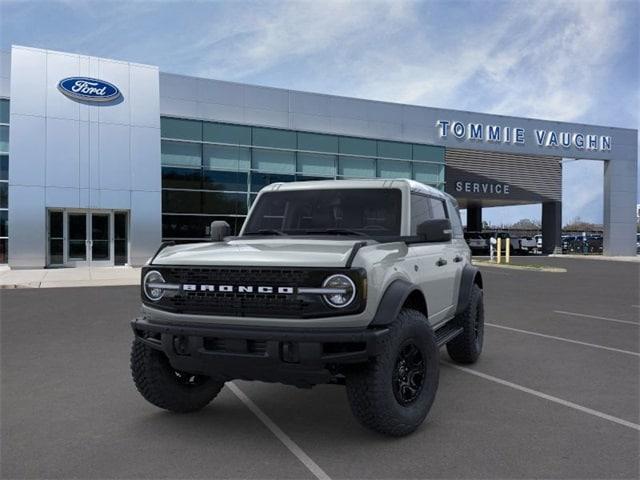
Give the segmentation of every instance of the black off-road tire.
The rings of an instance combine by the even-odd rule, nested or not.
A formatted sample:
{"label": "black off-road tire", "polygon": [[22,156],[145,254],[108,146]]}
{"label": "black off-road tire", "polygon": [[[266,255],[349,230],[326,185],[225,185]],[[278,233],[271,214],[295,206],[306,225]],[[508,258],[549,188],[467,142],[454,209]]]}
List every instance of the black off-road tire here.
{"label": "black off-road tire", "polygon": [[465,310],[457,316],[454,322],[463,327],[463,333],[446,344],[448,353],[452,360],[458,363],[469,364],[475,363],[478,359],[482,351],[484,332],[484,316],[483,293],[482,289],[478,285],[473,284],[470,297],[469,302]]}
{"label": "black off-road tire", "polygon": [[171,365],[165,354],[142,343],[134,340],[131,355],[131,371],[134,382],[138,390],[145,399],[157,407],[178,413],[185,413],[197,411],[208,405],[218,394],[224,386],[224,382],[216,381],[208,377],[181,372],[177,372]]}
{"label": "black off-road tire", "polygon": [[[392,436],[402,436],[410,434],[422,424],[434,401],[439,381],[439,353],[434,334],[425,316],[414,309],[403,309],[391,325],[389,334],[385,337],[381,353],[367,365],[358,367],[346,375],[346,389],[352,412],[362,425],[380,433]],[[420,389],[411,402],[403,404],[398,392],[398,369],[402,356],[412,345],[416,347],[424,363],[424,368]]]}

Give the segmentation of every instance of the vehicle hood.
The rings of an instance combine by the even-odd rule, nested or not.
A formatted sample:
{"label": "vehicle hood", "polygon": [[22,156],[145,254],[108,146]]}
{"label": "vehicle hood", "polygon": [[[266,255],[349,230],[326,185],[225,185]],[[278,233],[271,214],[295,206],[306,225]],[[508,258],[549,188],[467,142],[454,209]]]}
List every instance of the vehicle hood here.
{"label": "vehicle hood", "polygon": [[[350,239],[297,239],[263,238],[261,239],[238,239],[221,242],[213,242],[177,245],[164,248],[153,261],[153,265],[206,265],[295,267],[344,267],[354,244],[362,240]],[[368,240],[370,244],[375,242]]]}

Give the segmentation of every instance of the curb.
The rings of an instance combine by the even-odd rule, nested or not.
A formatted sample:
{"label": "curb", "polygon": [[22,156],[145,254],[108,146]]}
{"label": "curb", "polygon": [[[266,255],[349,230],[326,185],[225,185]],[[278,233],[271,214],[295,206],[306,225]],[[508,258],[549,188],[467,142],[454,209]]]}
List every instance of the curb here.
{"label": "curb", "polygon": [[640,263],[640,255],[623,257],[610,256],[596,255],[587,255],[559,254],[550,254],[549,257],[563,259],[561,258],[570,259],[579,259],[603,261],[625,262],[630,263]]}
{"label": "curb", "polygon": [[560,267],[547,267],[545,266],[539,267],[520,265],[502,264],[498,264],[480,261],[473,261],[472,264],[479,267],[482,266],[514,270],[534,271],[538,272],[559,273],[566,273],[568,269]]}

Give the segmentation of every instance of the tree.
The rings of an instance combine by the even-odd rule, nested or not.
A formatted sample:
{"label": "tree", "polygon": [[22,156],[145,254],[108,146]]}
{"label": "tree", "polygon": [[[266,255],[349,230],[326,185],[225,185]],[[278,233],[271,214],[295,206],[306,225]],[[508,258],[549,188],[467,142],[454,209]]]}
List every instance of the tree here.
{"label": "tree", "polygon": [[603,231],[603,225],[584,221],[578,216],[577,216],[563,227],[563,230],[568,231],[574,231],[578,232],[585,231]]}
{"label": "tree", "polygon": [[538,230],[542,227],[539,221],[530,219],[522,219],[512,224],[509,228],[511,229],[520,230]]}

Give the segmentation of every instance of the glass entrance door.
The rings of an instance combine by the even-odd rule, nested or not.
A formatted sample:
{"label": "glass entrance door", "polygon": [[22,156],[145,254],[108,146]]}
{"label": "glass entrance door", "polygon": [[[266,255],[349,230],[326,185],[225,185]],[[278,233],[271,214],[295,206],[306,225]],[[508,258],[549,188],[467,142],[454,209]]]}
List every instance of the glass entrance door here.
{"label": "glass entrance door", "polygon": [[91,256],[90,260],[92,264],[105,264],[109,265],[113,263],[111,251],[112,250],[111,237],[110,233],[113,213],[93,213],[90,215],[91,231],[91,237],[89,243],[91,252]]}
{"label": "glass entrance door", "polygon": [[77,266],[81,266],[87,264],[87,248],[88,244],[87,227],[87,217],[86,213],[67,213],[67,262]]}
{"label": "glass entrance door", "polygon": [[48,234],[47,253],[48,266],[104,266],[123,265],[128,262],[128,211],[101,211],[49,210],[47,221]]}

